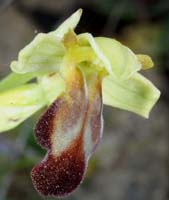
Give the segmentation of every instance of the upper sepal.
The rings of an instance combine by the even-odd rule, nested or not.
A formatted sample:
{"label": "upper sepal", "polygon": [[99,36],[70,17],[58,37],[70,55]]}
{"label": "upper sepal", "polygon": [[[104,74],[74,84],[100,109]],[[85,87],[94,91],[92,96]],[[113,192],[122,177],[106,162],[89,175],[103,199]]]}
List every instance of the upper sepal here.
{"label": "upper sepal", "polygon": [[62,40],[64,36],[70,29],[72,30],[75,28],[79,21],[82,13],[82,9],[80,9],[77,11],[66,20],[54,31],[47,34],[45,34],[41,33],[36,36],[33,41],[19,52],[18,61],[13,61],[11,64],[11,68],[13,72],[19,73],[40,72],[44,71],[49,72],[54,71],[58,71],[61,61],[63,58],[65,51],[64,46],[62,42]]}
{"label": "upper sepal", "polygon": [[39,72],[44,72],[57,71],[58,69],[64,54],[64,47],[60,40],[57,38],[52,34],[43,34],[41,33],[36,36],[32,42],[19,52],[19,54],[18,61],[13,61],[11,64],[11,68],[14,72],[24,74],[22,73]]}

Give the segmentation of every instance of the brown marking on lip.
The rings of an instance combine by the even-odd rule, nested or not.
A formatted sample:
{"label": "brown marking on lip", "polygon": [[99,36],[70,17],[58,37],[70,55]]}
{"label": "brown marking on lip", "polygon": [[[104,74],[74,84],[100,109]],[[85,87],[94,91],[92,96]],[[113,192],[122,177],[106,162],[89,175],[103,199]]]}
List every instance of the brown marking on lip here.
{"label": "brown marking on lip", "polygon": [[[68,80],[70,84],[68,85],[67,92],[52,104],[38,122],[35,130],[36,134],[37,141],[44,147],[48,149],[48,153],[43,161],[34,167],[31,174],[33,182],[35,187],[39,193],[45,196],[64,196],[74,190],[80,183],[83,177],[86,166],[85,157],[83,147],[83,123],[86,113],[87,104],[85,83],[81,72],[76,70],[74,74],[72,82]],[[72,139],[68,145],[64,150],[59,152],[55,150],[55,146],[51,138],[55,137],[59,140],[56,135],[60,133],[59,132],[63,135],[67,133],[71,134],[71,127],[74,126],[79,125],[80,122],[80,127],[75,138],[72,135]],[[82,120],[78,121],[80,117]]]}
{"label": "brown marking on lip", "polygon": [[102,108],[103,110],[102,98],[101,81],[99,75],[96,74],[95,76],[91,76],[88,81],[89,99],[88,111],[87,118],[88,118],[86,126],[88,126],[88,129],[86,130],[90,129],[91,135],[92,133],[91,138],[93,143],[92,154],[94,150],[95,150],[101,138],[103,129],[103,125]]}
{"label": "brown marking on lip", "polygon": [[77,121],[80,117],[85,111],[86,104],[86,100],[84,82],[83,78],[80,72],[81,71],[75,71],[73,78],[73,81],[70,85],[69,83],[68,94],[65,93],[54,102],[41,117],[36,126],[35,131],[35,135],[38,142],[41,146],[48,149],[51,148],[51,138],[54,133],[59,131],[66,132],[66,131],[71,129],[71,128]]}
{"label": "brown marking on lip", "polygon": [[21,119],[19,118],[9,118],[8,121],[17,122]]}
{"label": "brown marking on lip", "polygon": [[[86,83],[80,71],[78,70],[73,71],[71,69],[67,81],[67,93],[64,94],[52,104],[38,122],[36,128],[36,136],[39,143],[44,147],[48,149],[48,152],[44,160],[33,168],[31,175],[34,186],[41,195],[45,196],[62,197],[70,193],[77,188],[77,187],[82,181],[89,157],[93,152],[97,145],[102,133],[102,107],[101,84],[97,76],[91,76],[87,82],[87,91],[86,88]],[[72,138],[65,148],[65,146],[62,151],[54,145],[53,137],[58,143],[60,138],[56,136],[60,133],[62,137],[67,134],[71,134],[71,128],[76,126],[81,128],[78,128],[76,137],[72,136]],[[84,153],[84,147],[85,139],[91,137],[92,141],[92,148],[90,147],[89,155]],[[89,137],[84,137],[86,134],[93,134]],[[80,117],[82,120],[79,121]]]}
{"label": "brown marking on lip", "polygon": [[101,85],[99,81],[97,86],[96,84],[95,99],[94,97],[92,104],[91,102],[91,107],[96,109],[92,109],[91,116],[91,120],[90,124],[92,132],[92,140],[95,145],[96,146],[99,141],[101,136],[102,136],[103,126],[103,122],[102,111],[103,107],[102,98]]}
{"label": "brown marking on lip", "polygon": [[83,178],[86,166],[85,162],[85,158],[83,150],[83,138],[81,133],[72,143],[60,156],[56,157],[50,153],[49,154],[45,160],[37,165],[32,169],[31,176],[35,187],[40,194],[44,196],[62,197],[72,192],[79,185]]}
{"label": "brown marking on lip", "polygon": [[52,74],[51,72],[48,76],[48,77],[52,77],[56,75],[56,73],[54,71]]}
{"label": "brown marking on lip", "polygon": [[42,147],[47,148],[51,148],[51,141],[50,137],[53,131],[54,123],[55,116],[59,109],[59,107],[65,103],[63,99],[61,98],[60,98],[56,100],[47,110],[41,117],[36,126],[35,131],[35,135],[38,142]]}

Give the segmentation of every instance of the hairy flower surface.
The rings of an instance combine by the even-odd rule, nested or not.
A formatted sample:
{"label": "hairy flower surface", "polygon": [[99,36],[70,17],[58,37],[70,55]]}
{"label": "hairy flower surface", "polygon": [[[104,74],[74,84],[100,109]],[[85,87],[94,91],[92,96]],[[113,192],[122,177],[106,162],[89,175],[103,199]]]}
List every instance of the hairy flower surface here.
{"label": "hairy flower surface", "polygon": [[[47,153],[44,159],[32,169],[31,175],[34,186],[41,195],[48,196],[61,197],[70,194],[82,182],[89,159],[96,148],[102,135],[103,127],[102,109],[103,104],[127,110],[148,118],[150,111],[160,96],[159,90],[148,80],[137,72],[142,69],[144,70],[153,67],[153,62],[149,56],[140,54],[136,55],[128,48],[114,39],[102,37],[94,37],[89,33],[83,33],[78,35],[73,31],[80,19],[82,12],[80,8],[54,31],[47,34],[38,34],[32,42],[19,52],[18,61],[13,61],[11,64],[12,73],[0,82],[0,112],[4,114],[0,116],[0,132],[12,129],[43,107],[47,106],[46,112],[42,115],[37,123],[35,130],[36,139],[42,148],[47,149]],[[37,78],[35,83],[29,83],[33,78]]]}

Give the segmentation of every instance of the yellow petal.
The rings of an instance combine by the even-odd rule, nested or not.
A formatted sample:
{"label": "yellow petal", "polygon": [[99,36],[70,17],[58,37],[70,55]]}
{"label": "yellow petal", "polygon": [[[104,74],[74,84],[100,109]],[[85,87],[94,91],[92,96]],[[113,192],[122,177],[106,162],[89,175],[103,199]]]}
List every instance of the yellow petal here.
{"label": "yellow petal", "polygon": [[153,67],[154,65],[154,64],[150,56],[141,54],[138,54],[136,55],[138,59],[142,66],[142,69],[145,70],[146,70]]}

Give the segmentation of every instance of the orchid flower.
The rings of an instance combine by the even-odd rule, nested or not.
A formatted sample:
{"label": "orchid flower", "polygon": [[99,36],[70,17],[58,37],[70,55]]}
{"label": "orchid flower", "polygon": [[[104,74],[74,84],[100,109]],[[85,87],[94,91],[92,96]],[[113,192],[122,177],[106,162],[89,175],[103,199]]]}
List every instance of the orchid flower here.
{"label": "orchid flower", "polygon": [[[31,176],[34,186],[39,193],[44,196],[62,197],[69,194],[77,188],[82,181],[88,164],[88,160],[95,150],[102,136],[103,126],[103,121],[102,114],[103,104],[127,110],[148,118],[150,111],[160,96],[159,90],[148,80],[137,71],[152,68],[153,63],[150,57],[146,55],[136,55],[128,48],[116,40],[104,37],[94,37],[89,33],[84,33],[77,35],[74,30],[78,23],[83,10],[79,9],[54,31],[46,34],[42,33],[38,34],[30,44],[20,51],[17,61],[13,61],[11,64],[12,73],[0,82],[0,112],[3,113],[0,117],[0,132],[9,130],[17,126],[34,113],[44,107],[47,107],[46,111],[41,116],[35,128],[35,136],[37,141],[41,147],[47,149],[47,153],[44,159],[32,169]],[[33,79],[37,81],[30,82]]]}

